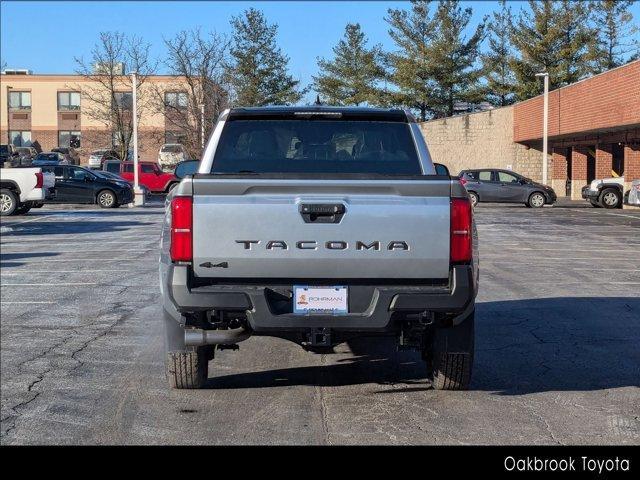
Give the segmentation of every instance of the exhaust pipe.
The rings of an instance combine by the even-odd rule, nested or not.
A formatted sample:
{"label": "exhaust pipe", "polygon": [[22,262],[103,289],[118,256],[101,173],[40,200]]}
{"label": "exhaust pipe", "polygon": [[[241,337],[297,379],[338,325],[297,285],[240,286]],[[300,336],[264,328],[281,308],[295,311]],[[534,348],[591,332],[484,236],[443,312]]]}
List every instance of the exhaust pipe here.
{"label": "exhaust pipe", "polygon": [[237,328],[239,329],[218,330],[186,329],[184,334],[185,346],[200,346],[217,344],[226,345],[232,345],[247,339],[252,335],[249,331],[243,328]]}

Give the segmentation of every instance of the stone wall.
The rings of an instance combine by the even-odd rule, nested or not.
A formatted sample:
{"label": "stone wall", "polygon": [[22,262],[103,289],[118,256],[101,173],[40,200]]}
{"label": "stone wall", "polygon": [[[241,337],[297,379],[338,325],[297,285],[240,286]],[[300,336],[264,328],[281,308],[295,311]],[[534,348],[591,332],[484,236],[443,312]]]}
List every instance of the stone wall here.
{"label": "stone wall", "polygon": [[481,112],[434,120],[421,123],[420,127],[426,141],[433,160],[446,165],[454,176],[464,169],[485,168],[509,169],[540,182],[542,178],[542,152],[513,142],[513,107],[509,106]]}

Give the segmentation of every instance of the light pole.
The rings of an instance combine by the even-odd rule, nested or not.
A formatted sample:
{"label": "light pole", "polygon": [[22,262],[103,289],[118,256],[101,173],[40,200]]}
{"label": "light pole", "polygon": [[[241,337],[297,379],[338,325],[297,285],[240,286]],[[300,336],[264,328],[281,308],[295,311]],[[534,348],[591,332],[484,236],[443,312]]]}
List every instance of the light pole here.
{"label": "light pole", "polygon": [[543,151],[542,174],[542,183],[546,185],[547,184],[548,168],[548,106],[549,80],[549,76],[548,72],[542,72],[540,73],[536,73],[536,77],[543,77],[544,81],[544,96],[543,119]]}
{"label": "light pole", "polygon": [[7,137],[8,141],[7,143],[9,146],[12,142],[11,143],[10,122],[10,90],[13,88],[7,84],[6,89],[6,93],[7,109],[6,114],[7,112]]}
{"label": "light pole", "polygon": [[205,126],[204,122],[205,118],[205,105],[206,104],[203,103],[199,104],[201,116],[201,147],[204,151],[205,141]]}
{"label": "light pole", "polygon": [[139,175],[138,170],[139,166],[138,159],[138,128],[137,105],[137,72],[134,71],[130,73],[132,80],[132,99],[133,107],[132,111],[133,119],[133,156],[134,184],[134,206],[144,206],[144,194],[139,185]]}

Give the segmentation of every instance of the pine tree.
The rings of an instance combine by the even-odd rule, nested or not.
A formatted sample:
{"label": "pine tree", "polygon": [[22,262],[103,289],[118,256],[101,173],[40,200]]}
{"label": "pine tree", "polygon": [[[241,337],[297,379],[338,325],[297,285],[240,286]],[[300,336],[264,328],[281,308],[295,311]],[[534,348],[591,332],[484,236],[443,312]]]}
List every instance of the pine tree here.
{"label": "pine tree", "polygon": [[589,23],[591,8],[590,4],[586,2],[578,2],[571,0],[561,0],[557,6],[558,15],[557,26],[561,34],[561,40],[559,52],[559,80],[562,85],[568,85],[584,78],[591,73],[590,60],[595,43],[596,33]]}
{"label": "pine tree", "polygon": [[518,19],[511,31],[511,40],[519,55],[511,60],[511,65],[515,75],[517,84],[516,88],[518,98],[522,100],[532,97],[540,93],[539,80],[535,77],[536,73],[545,71],[549,73],[550,90],[562,86],[560,71],[561,69],[559,52],[562,47],[563,35],[557,24],[559,16],[556,6],[553,2],[547,0],[543,1],[529,0],[531,12],[521,11]]}
{"label": "pine tree", "polygon": [[382,50],[379,44],[367,49],[367,40],[358,23],[346,25],[344,37],[333,49],[334,59],[330,61],[323,59],[318,59],[319,75],[313,77],[315,90],[326,103],[337,105],[359,105],[363,103],[371,105],[379,105],[381,101],[381,92],[378,86],[379,82],[385,78],[385,71],[382,65]]}
{"label": "pine tree", "polygon": [[434,21],[431,17],[429,9],[429,1],[423,0],[412,0],[410,11],[398,9],[389,9],[385,21],[390,25],[389,34],[397,47],[397,51],[387,54],[387,61],[391,69],[391,81],[398,89],[393,93],[394,103],[418,110],[420,120],[425,121],[428,115],[432,113],[431,106],[433,102],[433,81],[430,72],[429,48],[432,40],[433,25]]}
{"label": "pine tree", "polygon": [[463,10],[459,5],[459,0],[441,0],[438,5],[434,19],[434,26],[433,39],[429,47],[430,64],[428,69],[433,80],[435,88],[433,102],[431,106],[438,116],[450,116],[454,114],[454,107],[457,102],[476,102],[482,99],[482,93],[478,85],[478,81],[481,75],[481,69],[474,66],[478,57],[480,45],[484,37],[485,19],[476,27],[472,36],[468,39],[463,35],[472,16],[472,9],[468,7]]}
{"label": "pine tree", "polygon": [[299,81],[290,76],[287,70],[289,59],[276,44],[277,24],[269,25],[262,12],[251,7],[241,16],[233,18],[231,22],[234,30],[231,52],[233,62],[230,74],[230,81],[233,87],[236,105],[251,106],[276,105],[287,105],[299,102],[305,92],[298,88]]}
{"label": "pine tree", "polygon": [[594,3],[592,18],[597,30],[596,43],[593,50],[594,72],[598,73],[621,65],[632,59],[640,58],[640,43],[632,38],[639,30],[638,25],[633,23],[633,17],[628,8],[634,3],[630,0],[603,0]]}
{"label": "pine tree", "polygon": [[515,100],[515,94],[516,88],[515,77],[510,64],[513,55],[510,37],[510,31],[512,27],[512,15],[510,7],[507,7],[505,0],[500,0],[501,9],[493,14],[491,21],[487,25],[489,34],[488,41],[489,51],[481,55],[483,67],[483,74],[486,82],[485,90],[487,99],[494,105],[503,106],[512,104]]}

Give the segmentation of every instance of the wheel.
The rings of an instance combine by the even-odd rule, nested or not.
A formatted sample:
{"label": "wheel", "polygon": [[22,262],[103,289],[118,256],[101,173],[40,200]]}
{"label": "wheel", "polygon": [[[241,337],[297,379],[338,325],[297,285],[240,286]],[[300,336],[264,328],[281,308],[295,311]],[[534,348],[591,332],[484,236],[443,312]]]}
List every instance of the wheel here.
{"label": "wheel", "polygon": [[12,190],[6,189],[0,189],[0,216],[6,216],[13,215],[18,207],[19,201],[18,197]]}
{"label": "wheel", "polygon": [[471,201],[472,207],[475,207],[479,200],[478,195],[474,192],[470,192],[472,191],[468,192]]}
{"label": "wheel", "polygon": [[14,213],[16,215],[23,215],[29,212],[32,207],[29,205],[22,205],[16,209]]}
{"label": "wheel", "polygon": [[214,358],[215,346],[189,347],[185,346],[185,328],[163,308],[163,318],[165,342],[165,369],[166,377],[171,388],[182,389],[192,389],[201,388],[206,382],[208,375],[208,361]]}
{"label": "wheel", "polygon": [[602,208],[600,204],[597,201],[589,200],[591,205],[595,208]]}
{"label": "wheel", "polygon": [[422,351],[432,375],[432,384],[435,390],[467,390],[470,384],[474,353],[474,311],[462,323],[456,326],[436,329],[433,335],[433,343],[429,342],[432,351]]}
{"label": "wheel", "polygon": [[607,188],[601,193],[600,200],[601,205],[605,208],[608,209],[618,208],[621,204],[621,197],[620,192],[613,188]]}
{"label": "wheel", "polygon": [[532,208],[540,208],[544,206],[545,202],[545,197],[542,193],[538,192],[535,192],[529,196],[528,205]]}
{"label": "wheel", "polygon": [[202,388],[206,381],[208,376],[208,353],[206,347],[198,347],[191,351],[167,352],[166,365],[166,373],[169,384],[171,388],[180,389],[195,389]]}
{"label": "wheel", "polygon": [[110,190],[103,190],[98,193],[97,198],[97,203],[103,208],[113,208],[117,206],[117,202],[116,195]]}

